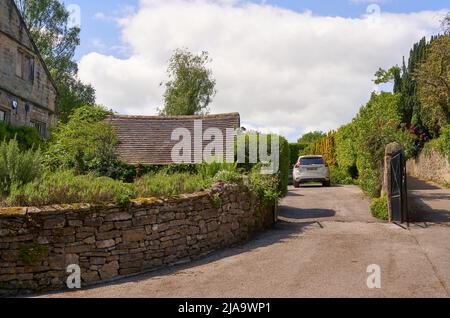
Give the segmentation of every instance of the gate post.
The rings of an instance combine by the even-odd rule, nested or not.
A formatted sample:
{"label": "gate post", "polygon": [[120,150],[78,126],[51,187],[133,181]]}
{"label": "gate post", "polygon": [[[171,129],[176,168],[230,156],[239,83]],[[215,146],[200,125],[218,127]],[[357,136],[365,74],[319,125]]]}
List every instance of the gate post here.
{"label": "gate post", "polygon": [[385,147],[384,164],[383,181],[382,191],[382,195],[384,195],[387,197],[388,205],[389,222],[393,221],[392,213],[393,209],[392,204],[392,191],[391,186],[392,188],[391,175],[391,162],[394,155],[399,153],[403,151],[402,147],[398,142],[394,142],[389,144]]}

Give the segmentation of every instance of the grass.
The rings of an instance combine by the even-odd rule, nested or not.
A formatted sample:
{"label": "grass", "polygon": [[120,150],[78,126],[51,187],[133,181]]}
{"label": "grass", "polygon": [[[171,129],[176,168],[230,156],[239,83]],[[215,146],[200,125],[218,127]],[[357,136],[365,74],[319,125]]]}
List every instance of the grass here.
{"label": "grass", "polygon": [[[21,206],[43,206],[57,204],[71,204],[86,203],[95,204],[114,203],[127,206],[133,199],[146,198],[170,198],[185,194],[199,192],[210,188],[213,182],[240,184],[246,183],[252,192],[260,198],[264,203],[271,204],[277,201],[280,195],[277,189],[277,178],[264,176],[259,173],[259,165],[248,173],[239,172],[235,164],[203,164],[198,167],[196,172],[171,172],[164,170],[147,174],[137,179],[132,183],[127,183],[106,177],[98,177],[93,174],[77,175],[71,170],[61,170],[54,172],[48,172],[26,184],[12,184],[10,195],[5,199],[8,207]],[[214,196],[210,198],[215,207],[221,207],[220,197]]]}

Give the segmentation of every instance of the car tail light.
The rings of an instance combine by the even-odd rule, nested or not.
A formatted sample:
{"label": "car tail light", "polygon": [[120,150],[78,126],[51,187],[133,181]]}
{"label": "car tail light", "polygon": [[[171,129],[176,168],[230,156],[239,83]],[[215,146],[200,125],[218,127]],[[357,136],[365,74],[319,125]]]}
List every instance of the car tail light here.
{"label": "car tail light", "polygon": [[300,163],[298,163],[294,166],[296,170],[297,169],[300,167]]}

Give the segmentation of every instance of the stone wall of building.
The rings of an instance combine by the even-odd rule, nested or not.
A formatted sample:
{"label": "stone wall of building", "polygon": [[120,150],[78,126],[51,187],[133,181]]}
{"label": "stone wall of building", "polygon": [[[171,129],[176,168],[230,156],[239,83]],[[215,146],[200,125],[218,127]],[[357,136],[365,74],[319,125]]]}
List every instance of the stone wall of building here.
{"label": "stone wall of building", "polygon": [[211,190],[170,200],[148,199],[137,200],[127,207],[112,205],[99,206],[83,205],[54,206],[43,208],[0,208],[0,294],[5,295],[59,289],[66,290],[67,266],[73,264],[80,265],[83,286],[93,283],[129,275],[153,270],[199,258],[219,249],[237,244],[246,240],[255,232],[273,224],[273,208],[264,207],[244,186],[215,184]]}
{"label": "stone wall of building", "polygon": [[[17,125],[31,125],[31,122],[43,123],[48,127],[55,123],[56,119],[56,111],[55,106],[57,94],[56,90],[52,83],[50,78],[40,57],[29,37],[28,33],[15,8],[12,1],[8,0],[0,0],[0,110],[8,113],[8,122]],[[19,54],[20,52],[33,58],[34,62],[33,76],[33,80],[25,79],[17,75],[16,68],[21,61]]]}
{"label": "stone wall of building", "polygon": [[450,163],[448,159],[439,152],[435,150],[431,150],[427,151],[422,151],[420,155],[416,158],[411,159],[407,161],[407,173],[412,176],[424,180],[435,181],[441,183],[450,183]]}

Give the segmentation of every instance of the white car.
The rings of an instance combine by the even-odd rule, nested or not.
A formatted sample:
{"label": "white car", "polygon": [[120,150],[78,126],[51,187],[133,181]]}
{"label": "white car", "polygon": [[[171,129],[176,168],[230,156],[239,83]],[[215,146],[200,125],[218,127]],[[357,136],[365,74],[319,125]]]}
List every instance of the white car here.
{"label": "white car", "polygon": [[330,174],[328,166],[325,162],[322,156],[314,155],[309,155],[300,157],[293,170],[293,179],[295,188],[299,188],[301,183],[314,182],[321,182],[323,186],[331,186]]}

